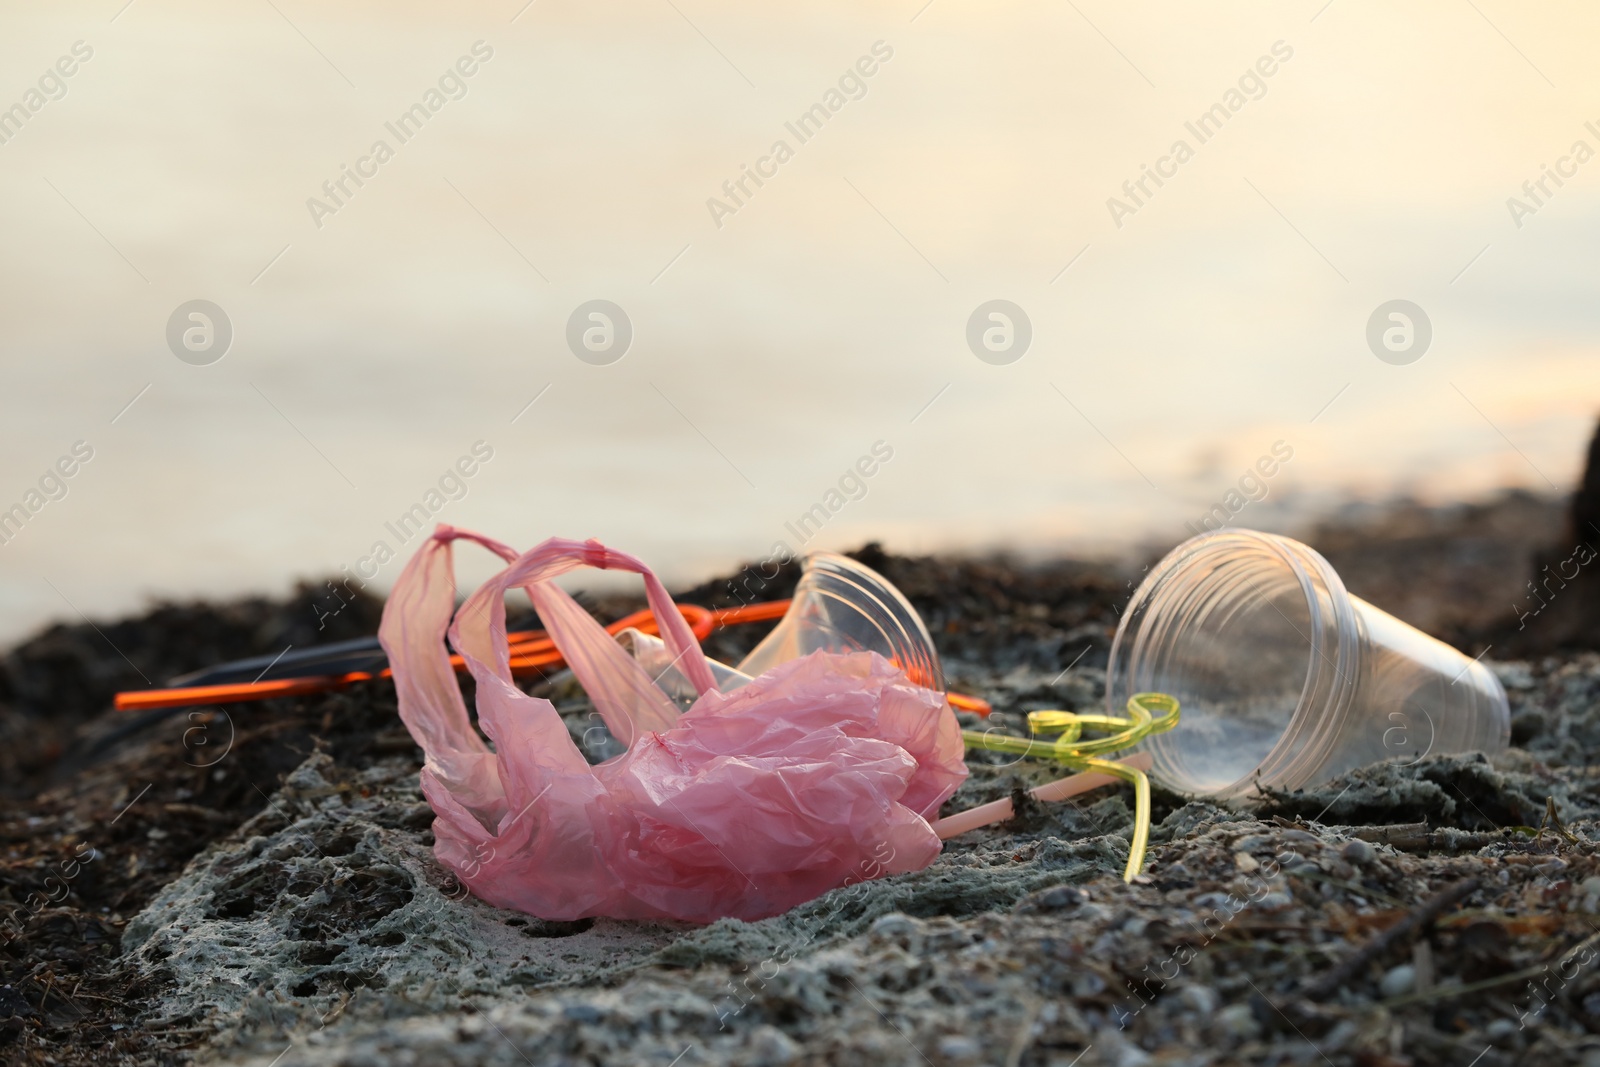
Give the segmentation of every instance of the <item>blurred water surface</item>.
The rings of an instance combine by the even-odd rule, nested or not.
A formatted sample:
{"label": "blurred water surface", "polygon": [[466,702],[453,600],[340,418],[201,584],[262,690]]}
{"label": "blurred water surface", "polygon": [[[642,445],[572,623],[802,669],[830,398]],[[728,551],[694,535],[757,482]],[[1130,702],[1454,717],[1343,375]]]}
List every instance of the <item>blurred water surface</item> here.
{"label": "blurred water surface", "polygon": [[[1582,5],[1332,3],[1172,5],[903,3],[731,4],[710,0],[417,4],[107,0],[0,12],[0,291],[0,509],[21,507],[0,544],[0,636],[12,638],[50,618],[127,610],[152,597],[269,589],[348,566],[386,587],[418,540],[402,519],[459,522],[525,547],[550,534],[606,539],[682,582],[773,552],[882,540],[897,550],[1118,551],[1137,541],[1174,542],[1218,503],[1243,524],[1282,528],[1353,498],[1468,499],[1517,485],[1548,493],[1572,481],[1600,398],[1594,251],[1600,244],[1600,75],[1588,54],[1600,13]],[[1432,333],[1421,358],[1385,362],[1368,347],[1369,318],[1393,299],[1421,307]],[[195,299],[221,307],[233,335],[223,358],[178,359],[167,337],[174,310]],[[621,359],[579,359],[567,340],[574,309],[600,299],[624,310],[632,335]],[[967,340],[973,310],[995,299],[1021,308],[1032,336],[1020,359],[980,359]],[[488,564],[464,553],[468,580]]]}

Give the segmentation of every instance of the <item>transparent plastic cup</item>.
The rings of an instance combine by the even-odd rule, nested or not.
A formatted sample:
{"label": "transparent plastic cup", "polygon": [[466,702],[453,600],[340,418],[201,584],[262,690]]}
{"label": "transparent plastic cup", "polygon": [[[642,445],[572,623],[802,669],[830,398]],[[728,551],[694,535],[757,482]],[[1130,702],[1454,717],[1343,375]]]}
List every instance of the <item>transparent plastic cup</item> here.
{"label": "transparent plastic cup", "polygon": [[[684,711],[691,707],[699,695],[690,681],[676,666],[676,661],[663,640],[657,636],[645,634],[634,628],[625,628],[617,633],[616,640],[647,672],[656,686],[668,696]],[[708,656],[708,663],[718,690],[726,694],[750,682],[753,678]]]}
{"label": "transparent plastic cup", "polygon": [[946,685],[936,651],[924,623],[904,596],[880,574],[848,557],[831,553],[812,553],[802,560],[803,572],[794,594],[792,606],[776,628],[736,668],[752,678],[780,663],[821,650],[836,652],[875,651],[899,666],[913,683],[942,693]]}
{"label": "transparent plastic cup", "polygon": [[1151,777],[1178,793],[1223,798],[1242,796],[1261,786],[1290,790],[1316,785],[1357,767],[1389,759],[1412,763],[1430,754],[1504,751],[1509,741],[1509,708],[1504,688],[1485,666],[1348,593],[1334,569],[1316,551],[1292,539],[1243,529],[1226,529],[1192,537],[1163,558],[1136,590],[1115,633],[1107,674],[1107,709],[1115,715],[1135,692],[1163,692],[1178,698],[1182,711],[1177,728],[1148,738],[1138,747],[1152,755]]}
{"label": "transparent plastic cup", "polygon": [[[879,573],[847,557],[829,552],[806,555],[791,605],[776,627],[735,668],[710,659],[714,681],[722,692],[731,692],[776,665],[822,650],[839,653],[874,651],[900,666],[913,683],[943,693],[944,679],[938,657],[923,621],[903,595]],[[674,666],[673,658],[661,639],[630,628],[619,632],[616,639],[648,672],[658,687],[686,710],[698,696],[688,679]]]}

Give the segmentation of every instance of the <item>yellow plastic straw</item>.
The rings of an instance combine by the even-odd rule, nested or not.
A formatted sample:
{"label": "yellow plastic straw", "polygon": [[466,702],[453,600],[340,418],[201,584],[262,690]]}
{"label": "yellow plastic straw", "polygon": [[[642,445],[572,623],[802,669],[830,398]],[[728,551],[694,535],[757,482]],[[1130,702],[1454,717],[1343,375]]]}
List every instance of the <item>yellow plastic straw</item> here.
{"label": "yellow plastic straw", "polygon": [[[1036,734],[1059,734],[1054,742],[963,730],[963,739],[969,747],[1052,760],[1083,772],[1095,772],[1132,784],[1135,792],[1135,823],[1124,880],[1130,882],[1141,872],[1148,843],[1151,806],[1149,780],[1141,767],[1100,757],[1131,747],[1149,735],[1172,729],[1179,721],[1179,701],[1163,693],[1140,693],[1129,698],[1126,718],[1054,710],[1033,712],[1028,715],[1029,729]],[[1111,731],[1105,736],[1083,741],[1083,730]]]}

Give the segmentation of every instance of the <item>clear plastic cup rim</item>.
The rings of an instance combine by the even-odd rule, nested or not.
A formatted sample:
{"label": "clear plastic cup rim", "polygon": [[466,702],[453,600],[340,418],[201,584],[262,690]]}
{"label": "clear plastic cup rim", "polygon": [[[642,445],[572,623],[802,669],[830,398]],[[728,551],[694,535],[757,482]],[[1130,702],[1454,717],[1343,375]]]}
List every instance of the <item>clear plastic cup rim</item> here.
{"label": "clear plastic cup rim", "polygon": [[[1359,624],[1351,598],[1331,564],[1309,547],[1279,536],[1241,528],[1226,528],[1193,536],[1170,551],[1137,587],[1121,618],[1111,647],[1106,684],[1108,714],[1119,714],[1129,690],[1130,657],[1138,653],[1138,629],[1130,635],[1130,622],[1140,626],[1176,576],[1200,566],[1214,553],[1247,551],[1288,571],[1305,597],[1311,628],[1305,678],[1297,704],[1272,748],[1254,770],[1222,788],[1203,789],[1175,777],[1170,768],[1182,723],[1172,732],[1148,738],[1140,747],[1153,754],[1152,777],[1176,792],[1220,798],[1241,797],[1262,783],[1285,790],[1302,786],[1333,751],[1350,710],[1359,673]],[[1190,595],[1202,595],[1207,579],[1203,578]]]}

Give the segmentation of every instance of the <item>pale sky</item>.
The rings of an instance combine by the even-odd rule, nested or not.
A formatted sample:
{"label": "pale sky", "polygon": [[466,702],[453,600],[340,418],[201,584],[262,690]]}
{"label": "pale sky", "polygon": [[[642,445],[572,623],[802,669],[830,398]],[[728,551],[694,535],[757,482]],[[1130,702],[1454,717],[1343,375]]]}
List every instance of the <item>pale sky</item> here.
{"label": "pale sky", "polygon": [[[1600,151],[1598,10],[1575,2],[1118,4],[833,3],[784,6],[673,0],[406,5],[98,0],[6,9],[0,26],[1,128],[0,509],[23,506],[27,522],[0,547],[0,636],[15,637],[47,620],[136,610],[151,597],[269,591],[358,562],[378,540],[410,553],[387,528],[481,440],[494,452],[433,515],[526,548],[547,536],[598,537],[687,582],[762,556],[880,440],[893,452],[806,548],[839,548],[877,537],[898,550],[1015,548],[1046,554],[1173,542],[1279,440],[1294,451],[1236,522],[1281,527],[1353,497],[1477,498],[1508,486],[1568,489],[1600,405],[1595,288],[1600,241],[1600,160],[1573,157],[1575,141]],[[1032,329],[1029,349],[1011,363],[984,362],[968,347],[968,317],[991,299],[1020,306]],[[1428,351],[1398,366],[1368,349],[1368,318],[1389,300],[1413,301],[1432,324]],[[626,354],[600,366],[568,349],[568,318],[593,299],[619,305],[632,325]],[[168,346],[168,319],[190,300],[211,300],[232,324],[226,355],[186,363]],[[1117,220],[1107,202],[1148,167],[1168,173]],[[707,205],[749,167],[768,174],[730,213]],[[54,500],[53,465],[80,441],[93,450]],[[1228,118],[1203,144],[1186,126],[1220,103]],[[802,142],[787,126],[820,104],[829,117]],[[387,128],[418,103],[429,117],[403,141]],[[348,167],[368,175],[332,199],[322,190]]]}

